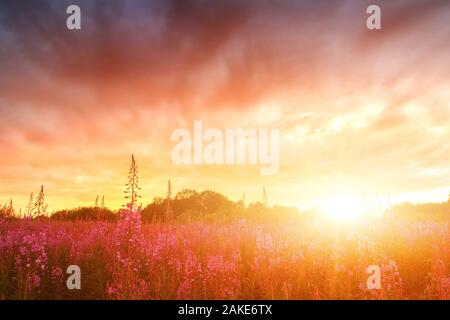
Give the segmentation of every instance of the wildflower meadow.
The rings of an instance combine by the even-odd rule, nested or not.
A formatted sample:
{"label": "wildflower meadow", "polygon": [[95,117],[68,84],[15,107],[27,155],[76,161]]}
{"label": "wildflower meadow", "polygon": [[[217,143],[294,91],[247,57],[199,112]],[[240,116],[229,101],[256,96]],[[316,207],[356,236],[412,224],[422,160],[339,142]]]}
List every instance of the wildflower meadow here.
{"label": "wildflower meadow", "polygon": [[[139,210],[121,210],[118,222],[76,222],[26,219],[15,221],[0,220],[0,299],[450,299],[449,258],[449,223],[405,223],[385,220],[374,224],[360,225],[357,229],[325,225],[318,220],[294,224],[248,222],[242,219],[231,223],[202,221],[142,224]],[[66,270],[69,265],[78,265],[81,271],[81,290],[68,290],[66,286]],[[367,265],[379,265],[382,271],[380,290],[367,290]]]}
{"label": "wildflower meadow", "polygon": [[[268,206],[265,188],[263,194],[264,202],[247,205],[242,201],[236,203],[217,193],[210,191],[181,190],[173,199],[170,180],[166,199],[158,199],[144,208],[137,204],[140,189],[136,162],[133,155],[125,191],[126,207],[116,213],[104,207],[104,197],[99,205],[97,196],[94,207],[60,211],[48,215],[43,186],[33,205],[31,195],[29,209],[22,217],[15,216],[13,206],[5,205],[0,212],[0,299],[262,299],[450,299],[449,263],[450,259],[450,237],[447,213],[450,202],[433,207],[435,212],[425,215],[425,219],[413,214],[404,217],[405,206],[382,216],[368,216],[350,223],[339,223],[315,212],[308,213],[277,206]],[[371,284],[372,270],[378,271],[378,283]],[[73,269],[78,273],[74,279]]]}

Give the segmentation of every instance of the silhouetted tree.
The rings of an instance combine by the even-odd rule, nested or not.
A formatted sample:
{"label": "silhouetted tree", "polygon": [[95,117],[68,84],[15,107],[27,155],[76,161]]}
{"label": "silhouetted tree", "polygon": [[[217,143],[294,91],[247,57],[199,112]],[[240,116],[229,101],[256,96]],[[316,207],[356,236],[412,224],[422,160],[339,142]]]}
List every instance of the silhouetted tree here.
{"label": "silhouetted tree", "polygon": [[190,189],[184,189],[177,193],[177,194],[175,198],[178,200],[183,199],[188,199],[193,197],[198,196],[198,192],[194,190]]}

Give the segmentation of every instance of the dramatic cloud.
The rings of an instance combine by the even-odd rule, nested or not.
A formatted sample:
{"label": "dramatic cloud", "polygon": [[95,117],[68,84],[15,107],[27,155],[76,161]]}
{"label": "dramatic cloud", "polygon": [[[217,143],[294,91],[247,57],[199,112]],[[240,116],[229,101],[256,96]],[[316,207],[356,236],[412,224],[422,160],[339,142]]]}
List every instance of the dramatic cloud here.
{"label": "dramatic cloud", "polygon": [[[167,1],[33,1],[17,0],[0,3],[0,150],[2,157],[0,171],[0,201],[12,197],[25,203],[28,193],[45,183],[52,208],[92,203],[98,193],[105,193],[112,206],[119,206],[130,154],[134,152],[140,165],[145,202],[162,193],[167,179],[172,178],[175,188],[213,188],[237,199],[245,191],[250,200],[259,200],[262,186],[266,186],[273,202],[295,205],[312,205],[334,192],[370,193],[410,200],[443,200],[449,190],[450,128],[450,5],[448,1],[376,1],[382,9],[382,30],[372,31],[366,29],[366,7],[374,1],[224,1],[193,0]],[[215,166],[177,167],[170,162],[170,133],[181,126],[190,129],[195,118],[217,128],[279,128],[281,135],[280,173],[276,176],[260,177],[258,167],[240,166]],[[76,2],[82,9],[82,31],[70,31],[65,28],[66,7]]]}

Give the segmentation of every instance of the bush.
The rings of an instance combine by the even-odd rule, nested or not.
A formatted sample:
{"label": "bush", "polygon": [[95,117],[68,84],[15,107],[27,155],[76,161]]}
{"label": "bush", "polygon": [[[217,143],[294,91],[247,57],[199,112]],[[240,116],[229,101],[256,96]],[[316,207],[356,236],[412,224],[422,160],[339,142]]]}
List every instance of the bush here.
{"label": "bush", "polygon": [[80,208],[58,211],[52,214],[51,218],[55,220],[66,221],[77,221],[81,220],[86,221],[117,221],[117,216],[114,212],[110,210],[105,208],[93,207],[80,207]]}

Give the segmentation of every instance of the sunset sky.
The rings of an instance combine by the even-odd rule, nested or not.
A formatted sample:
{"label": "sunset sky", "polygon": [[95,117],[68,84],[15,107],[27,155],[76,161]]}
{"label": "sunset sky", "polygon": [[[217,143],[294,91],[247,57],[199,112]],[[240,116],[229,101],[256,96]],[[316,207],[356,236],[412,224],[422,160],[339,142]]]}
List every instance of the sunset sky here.
{"label": "sunset sky", "polygon": [[[450,191],[450,1],[312,1],[137,1],[18,1],[0,1],[0,204],[13,197],[16,208],[25,207],[30,192],[37,192],[43,183],[50,210],[93,204],[97,194],[105,195],[107,207],[117,208],[124,203],[123,196],[131,154],[136,155],[144,204],[165,194],[169,178],[175,193],[184,188],[213,189],[238,201],[245,192],[248,201],[260,200],[262,187],[266,187],[270,203],[301,207],[313,206],[335,194],[380,198],[385,202],[414,201],[445,201]],[[176,166],[171,161],[171,132],[178,128],[192,129],[194,120],[202,120],[206,126],[217,128],[278,128],[280,132],[280,170],[276,176],[260,176],[260,166]],[[82,13],[82,30],[69,31],[66,27],[66,7],[78,3]],[[368,30],[366,9],[369,4],[378,4],[382,11],[382,30]]]}

